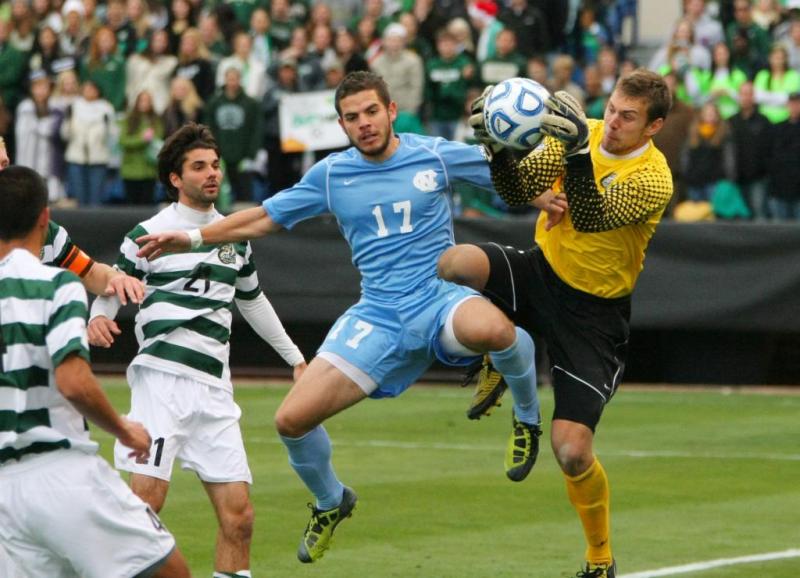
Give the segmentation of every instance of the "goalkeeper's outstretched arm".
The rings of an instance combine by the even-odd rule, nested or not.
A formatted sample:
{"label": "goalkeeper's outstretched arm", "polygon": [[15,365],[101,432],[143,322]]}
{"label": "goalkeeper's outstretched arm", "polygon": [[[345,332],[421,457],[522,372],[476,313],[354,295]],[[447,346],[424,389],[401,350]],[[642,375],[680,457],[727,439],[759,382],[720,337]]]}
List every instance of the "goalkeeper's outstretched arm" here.
{"label": "goalkeeper's outstretched arm", "polygon": [[528,204],[536,198],[552,188],[554,183],[563,173],[563,166],[564,145],[554,138],[545,137],[542,143],[519,162],[514,157],[508,149],[504,149],[493,155],[490,162],[490,166],[493,184],[501,198],[511,206]]}
{"label": "goalkeeper's outstretched arm", "polygon": [[611,230],[630,224],[645,222],[654,212],[664,209],[672,195],[672,185],[671,180],[645,168],[609,186],[602,195],[596,184],[590,153],[586,152],[568,157],[564,179],[564,190],[570,205],[573,225],[578,232],[599,232]]}

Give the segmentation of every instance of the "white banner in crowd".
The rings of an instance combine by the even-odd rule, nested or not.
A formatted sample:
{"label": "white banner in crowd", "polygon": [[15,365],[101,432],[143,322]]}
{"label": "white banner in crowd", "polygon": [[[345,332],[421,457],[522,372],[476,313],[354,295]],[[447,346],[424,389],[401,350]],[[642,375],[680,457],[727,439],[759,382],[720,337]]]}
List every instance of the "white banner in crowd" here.
{"label": "white banner in crowd", "polygon": [[307,150],[315,151],[340,147],[348,145],[348,140],[338,122],[338,117],[334,104],[334,90],[328,90],[304,93],[288,94],[281,97],[279,108],[279,122],[281,138],[281,147],[284,152],[297,152]]}

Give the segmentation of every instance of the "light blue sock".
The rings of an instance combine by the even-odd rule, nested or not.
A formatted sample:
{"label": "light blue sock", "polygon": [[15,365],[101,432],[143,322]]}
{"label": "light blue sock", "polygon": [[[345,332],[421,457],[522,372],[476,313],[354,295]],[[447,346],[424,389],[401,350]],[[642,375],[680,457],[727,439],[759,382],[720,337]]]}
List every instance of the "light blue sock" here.
{"label": "light blue sock", "polygon": [[289,463],[316,498],[316,508],[326,510],[337,507],[342,500],[343,492],[343,486],[334,473],[331,461],[332,449],[329,437],[323,426],[319,425],[308,433],[298,438],[279,436],[286,447],[289,455]]}
{"label": "light blue sock", "polygon": [[511,346],[504,350],[488,353],[495,368],[502,373],[514,399],[514,412],[518,420],[530,424],[539,424],[541,420],[537,388],[534,342],[528,333],[521,328],[516,327],[517,338]]}

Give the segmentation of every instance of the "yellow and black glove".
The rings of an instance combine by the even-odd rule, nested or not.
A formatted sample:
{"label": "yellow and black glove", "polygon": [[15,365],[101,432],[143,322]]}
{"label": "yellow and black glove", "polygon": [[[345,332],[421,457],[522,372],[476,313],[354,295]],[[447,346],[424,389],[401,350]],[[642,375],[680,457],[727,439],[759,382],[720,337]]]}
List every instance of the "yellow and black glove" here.
{"label": "yellow and black glove", "polygon": [[565,91],[558,91],[546,100],[548,112],[542,116],[540,129],[543,134],[550,136],[560,141],[565,145],[567,157],[573,155],[588,152],[589,131],[586,116],[577,100]]}

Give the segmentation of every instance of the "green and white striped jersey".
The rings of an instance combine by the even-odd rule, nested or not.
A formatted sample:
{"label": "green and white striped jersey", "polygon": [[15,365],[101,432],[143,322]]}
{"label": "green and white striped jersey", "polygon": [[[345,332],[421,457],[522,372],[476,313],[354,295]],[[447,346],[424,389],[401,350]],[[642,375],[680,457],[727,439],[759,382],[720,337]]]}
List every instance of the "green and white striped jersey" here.
{"label": "green and white striped jersey", "polygon": [[51,220],[49,222],[45,241],[40,254],[41,262],[46,265],[59,266],[65,261],[73,245],[66,229]]}
{"label": "green and white striped jersey", "polygon": [[261,295],[257,273],[251,258],[252,251],[249,243],[205,245],[191,252],[163,255],[152,261],[136,257],[138,247],[134,240],[142,235],[170,230],[190,230],[223,218],[215,209],[208,213],[199,212],[178,203],[173,203],[148,220],[137,225],[123,240],[117,266],[120,270],[143,281],[146,285],[146,296],[136,317],[136,334],[140,350],[131,365],[142,365],[169,373],[182,375],[219,387],[231,389],[229,362],[229,343],[234,299],[251,300]]}
{"label": "green and white striped jersey", "polygon": [[61,226],[51,220],[48,224],[46,238],[40,254],[41,263],[67,269],[83,278],[94,265],[94,261],[72,242],[66,230]]}
{"label": "green and white striped jersey", "polygon": [[0,262],[0,467],[26,455],[38,454],[63,448],[71,448],[90,453],[96,452],[98,445],[90,440],[83,416],[64,398],[55,385],[54,370],[69,354],[77,354],[89,361],[89,354],[86,330],[87,300],[85,290],[77,277],[69,271],[44,265],[33,255],[24,249],[14,249]]}

